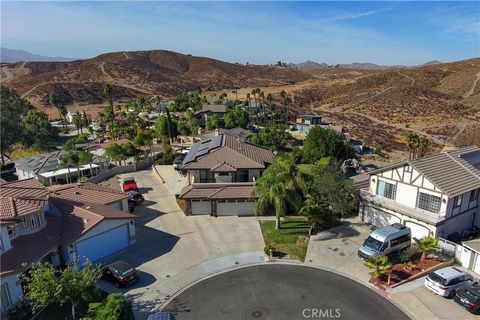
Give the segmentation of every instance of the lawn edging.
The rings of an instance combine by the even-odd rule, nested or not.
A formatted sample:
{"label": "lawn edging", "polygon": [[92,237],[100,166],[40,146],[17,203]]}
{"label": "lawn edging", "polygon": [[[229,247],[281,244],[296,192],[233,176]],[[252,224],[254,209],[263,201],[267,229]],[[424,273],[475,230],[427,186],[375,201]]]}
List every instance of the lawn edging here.
{"label": "lawn edging", "polygon": [[440,263],[430,268],[418,273],[411,277],[407,279],[401,281],[390,286],[392,289],[401,285],[417,279],[426,275],[436,270],[452,265],[455,263],[455,258],[452,258],[448,260]]}

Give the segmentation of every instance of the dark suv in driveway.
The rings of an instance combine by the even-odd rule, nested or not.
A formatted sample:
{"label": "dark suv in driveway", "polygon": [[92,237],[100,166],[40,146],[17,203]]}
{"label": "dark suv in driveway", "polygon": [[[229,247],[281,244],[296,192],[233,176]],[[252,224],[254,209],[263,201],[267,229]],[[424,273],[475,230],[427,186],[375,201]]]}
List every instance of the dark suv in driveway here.
{"label": "dark suv in driveway", "polygon": [[456,302],[472,313],[475,314],[479,314],[480,308],[480,286],[478,282],[463,287],[457,290],[454,300]]}
{"label": "dark suv in driveway", "polygon": [[132,267],[127,263],[123,261],[118,261],[108,265],[103,268],[102,278],[108,281],[113,282],[116,287],[120,287],[125,286],[132,282],[136,281],[139,277],[139,271]]}

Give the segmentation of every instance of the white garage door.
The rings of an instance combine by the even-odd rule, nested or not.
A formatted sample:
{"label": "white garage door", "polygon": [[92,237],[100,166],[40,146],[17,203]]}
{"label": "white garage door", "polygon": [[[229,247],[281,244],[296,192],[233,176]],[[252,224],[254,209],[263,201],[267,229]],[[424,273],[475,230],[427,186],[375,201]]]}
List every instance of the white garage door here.
{"label": "white garage door", "polygon": [[193,200],[191,201],[192,207],[192,215],[210,215],[211,213],[211,204],[210,200]]}
{"label": "white garage door", "polygon": [[247,201],[242,200],[235,202],[217,202],[217,216],[226,216],[230,215],[237,216],[250,216],[254,215],[255,211],[255,201]]}
{"label": "white garage door", "polygon": [[77,253],[79,257],[81,266],[86,258],[92,262],[96,261],[104,257],[129,246],[128,231],[128,223],[120,226],[79,242],[76,245]]}
{"label": "white garage door", "polygon": [[406,221],[405,224],[405,225],[411,229],[411,232],[412,238],[416,238],[420,239],[426,237],[427,237],[431,234],[430,233],[429,229],[425,227],[410,221]]}
{"label": "white garage door", "polygon": [[365,206],[364,209],[364,221],[368,223],[370,223],[376,226],[381,227],[395,223],[400,223],[401,219],[397,217],[375,208],[367,206]]}
{"label": "white garage door", "polygon": [[[473,269],[474,272],[480,275],[480,255],[474,252],[471,253],[474,254],[476,258],[475,263]],[[468,269],[468,266],[467,267]]]}

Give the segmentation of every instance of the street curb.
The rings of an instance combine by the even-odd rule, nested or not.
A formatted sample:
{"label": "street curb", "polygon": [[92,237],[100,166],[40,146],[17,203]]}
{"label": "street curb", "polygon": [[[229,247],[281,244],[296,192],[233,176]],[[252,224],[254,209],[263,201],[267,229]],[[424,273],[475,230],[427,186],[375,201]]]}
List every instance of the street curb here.
{"label": "street curb", "polygon": [[164,185],[165,182],[163,178],[162,178],[157,169],[156,170],[154,163],[152,166],[152,172],[153,172],[155,176],[159,178]]}
{"label": "street curb", "polygon": [[322,267],[306,265],[305,263],[292,261],[267,260],[264,262],[247,264],[239,266],[235,266],[215,273],[209,274],[191,282],[185,285],[174,292],[157,307],[154,312],[164,311],[165,307],[174,299],[182,293],[191,287],[203,281],[216,276],[232,271],[240,269],[249,267],[273,264],[281,265],[291,265],[304,267],[322,270],[324,271],[331,272],[350,279],[370,289],[387,300],[403,312],[408,317],[411,319],[415,319],[411,314],[390,297],[386,292],[382,293],[377,287],[367,282],[362,281],[351,276],[338,271],[333,269]]}

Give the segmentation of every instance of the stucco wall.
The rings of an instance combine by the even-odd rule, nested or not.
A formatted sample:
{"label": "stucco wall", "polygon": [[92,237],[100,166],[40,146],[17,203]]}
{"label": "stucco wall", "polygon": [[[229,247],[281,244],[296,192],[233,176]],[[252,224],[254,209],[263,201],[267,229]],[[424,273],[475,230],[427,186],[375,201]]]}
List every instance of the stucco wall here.
{"label": "stucco wall", "polygon": [[17,276],[20,274],[12,274],[10,275],[0,277],[0,281],[1,285],[7,284],[10,296],[11,302],[12,306],[13,305],[23,296],[23,293]]}

